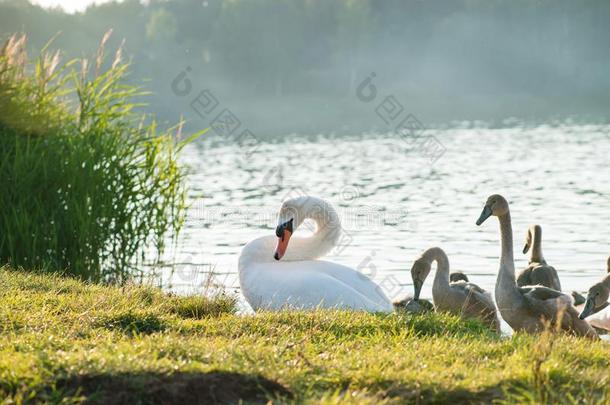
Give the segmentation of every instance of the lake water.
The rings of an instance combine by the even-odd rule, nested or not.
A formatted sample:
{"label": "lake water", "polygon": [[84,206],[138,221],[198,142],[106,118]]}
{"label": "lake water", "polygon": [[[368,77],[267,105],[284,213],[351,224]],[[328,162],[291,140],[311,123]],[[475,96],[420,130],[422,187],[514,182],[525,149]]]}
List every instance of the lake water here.
{"label": "lake water", "polygon": [[[452,270],[464,271],[472,281],[493,292],[500,253],[497,219],[493,218],[480,227],[474,225],[489,194],[500,193],[509,199],[512,211],[517,269],[526,267],[527,258],[520,252],[528,224],[539,223],[543,228],[543,251],[548,262],[557,268],[564,289],[585,291],[603,276],[610,251],[610,126],[575,126],[498,129],[471,128],[465,127],[428,132],[443,146],[444,155],[432,154],[418,142],[411,142],[395,135],[375,134],[347,137],[311,137],[306,140],[289,137],[284,141],[263,143],[248,148],[210,136],[185,150],[184,160],[191,168],[189,197],[191,208],[176,254],[178,263],[171,276],[165,274],[164,285],[181,293],[200,293],[211,280],[205,274],[214,271],[213,281],[238,294],[237,261],[242,246],[250,240],[274,232],[277,211],[284,197],[302,194],[319,196],[331,202],[338,211],[350,241],[325,259],[356,268],[372,277],[393,300],[413,293],[409,270],[414,259],[426,248],[439,245],[448,253]],[[423,297],[431,298],[432,274],[423,289]]]}

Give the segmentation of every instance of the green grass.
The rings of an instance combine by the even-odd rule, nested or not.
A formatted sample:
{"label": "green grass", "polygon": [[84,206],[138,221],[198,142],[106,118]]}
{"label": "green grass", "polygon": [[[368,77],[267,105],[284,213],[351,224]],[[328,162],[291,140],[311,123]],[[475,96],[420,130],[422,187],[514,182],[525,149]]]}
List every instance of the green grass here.
{"label": "green grass", "polygon": [[263,402],[272,398],[278,403],[468,403],[473,402],[542,403],[610,403],[610,344],[565,336],[541,335],[500,338],[473,321],[465,323],[451,316],[435,314],[423,316],[387,315],[341,312],[235,314],[235,300],[224,295],[214,298],[170,296],[156,289],[138,286],[106,287],[51,275],[19,272],[5,268],[0,271],[0,395],[14,402],[113,403],[234,403],[240,398],[250,402]]}
{"label": "green grass", "polygon": [[153,262],[163,251],[165,241],[179,232],[185,216],[185,170],[178,163],[178,154],[187,141],[178,141],[172,131],[159,131],[153,119],[137,112],[138,105],[132,100],[145,94],[138,88],[124,84],[129,65],[122,61],[120,48],[115,54],[113,63],[105,61],[106,35],[92,60],[75,60],[62,64],[58,53],[43,52],[34,62],[28,59],[25,36],[12,36],[0,50],[0,176],[3,185],[0,200],[0,261],[18,267],[65,272],[87,280],[123,283],[139,274],[144,262]]}

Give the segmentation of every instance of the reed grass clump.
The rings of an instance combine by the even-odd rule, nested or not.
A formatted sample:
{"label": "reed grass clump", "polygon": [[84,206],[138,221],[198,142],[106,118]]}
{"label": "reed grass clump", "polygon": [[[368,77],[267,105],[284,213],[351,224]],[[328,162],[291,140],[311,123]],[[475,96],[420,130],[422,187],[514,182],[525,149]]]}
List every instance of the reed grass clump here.
{"label": "reed grass clump", "polygon": [[0,50],[0,252],[0,261],[22,268],[64,272],[90,281],[123,282],[141,273],[141,263],[155,260],[162,251],[169,236],[177,235],[184,219],[185,201],[184,169],[179,166],[177,156],[187,141],[177,142],[174,134],[181,128],[159,131],[153,119],[138,112],[134,99],[145,94],[140,88],[124,84],[129,64],[122,61],[121,48],[115,53],[113,61],[105,61],[105,45],[111,32],[104,36],[92,63],[85,59],[61,63],[60,53],[43,50],[36,60],[28,60],[25,35],[13,35]]}

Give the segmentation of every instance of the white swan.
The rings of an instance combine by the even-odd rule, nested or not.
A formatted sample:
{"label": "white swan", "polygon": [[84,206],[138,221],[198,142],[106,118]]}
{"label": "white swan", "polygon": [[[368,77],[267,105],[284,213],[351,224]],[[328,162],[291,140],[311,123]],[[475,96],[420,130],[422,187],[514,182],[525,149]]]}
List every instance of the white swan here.
{"label": "white swan", "polygon": [[[238,270],[241,289],[247,301],[254,310],[279,310],[288,309],[307,310],[321,308],[346,309],[374,312],[393,312],[393,305],[383,292],[381,288],[364,275],[351,268],[327,261],[316,260],[332,250],[338,242],[342,232],[338,215],[332,206],[322,199],[309,196],[302,196],[284,201],[279,212],[276,236],[270,235],[253,240],[244,247],[239,258]],[[305,219],[312,219],[316,224],[316,232],[310,237],[292,236]]]}

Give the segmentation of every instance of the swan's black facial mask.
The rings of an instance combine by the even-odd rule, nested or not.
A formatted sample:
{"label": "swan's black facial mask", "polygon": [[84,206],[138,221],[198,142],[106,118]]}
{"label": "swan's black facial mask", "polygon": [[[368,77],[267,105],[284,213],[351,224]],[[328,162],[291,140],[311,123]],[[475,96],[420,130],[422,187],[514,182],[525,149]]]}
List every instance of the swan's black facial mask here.
{"label": "swan's black facial mask", "polygon": [[289,241],[291,237],[293,230],[293,219],[290,220],[280,225],[276,229],[276,235],[278,238],[276,249],[274,255],[275,260],[280,260],[284,255],[287,249]]}
{"label": "swan's black facial mask", "polygon": [[280,225],[276,228],[276,236],[281,239],[284,235],[284,233],[287,229],[290,233],[293,233],[293,219],[290,219],[290,220]]}

